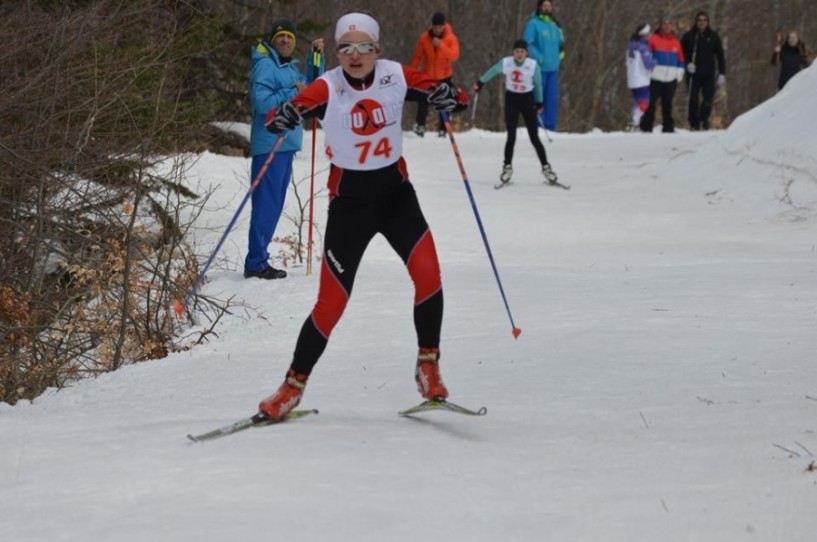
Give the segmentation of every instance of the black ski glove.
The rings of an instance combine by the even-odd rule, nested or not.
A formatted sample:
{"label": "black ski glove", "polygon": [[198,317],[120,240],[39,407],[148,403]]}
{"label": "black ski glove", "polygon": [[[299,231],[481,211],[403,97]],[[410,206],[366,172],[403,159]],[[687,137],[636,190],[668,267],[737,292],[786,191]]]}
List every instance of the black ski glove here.
{"label": "black ski glove", "polygon": [[270,110],[265,119],[265,125],[268,131],[276,134],[292,130],[302,123],[302,118],[298,106],[289,101],[282,104],[278,109]]}
{"label": "black ski glove", "polygon": [[456,88],[448,83],[442,82],[436,88],[428,97],[428,101],[435,111],[440,112],[451,112],[458,106],[458,93]]}

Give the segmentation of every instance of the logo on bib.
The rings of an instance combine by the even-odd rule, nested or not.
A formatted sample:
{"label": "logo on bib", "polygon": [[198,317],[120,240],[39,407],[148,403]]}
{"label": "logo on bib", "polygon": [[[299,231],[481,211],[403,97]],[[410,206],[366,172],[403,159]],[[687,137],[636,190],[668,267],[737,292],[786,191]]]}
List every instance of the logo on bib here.
{"label": "logo on bib", "polygon": [[387,125],[387,116],[385,110],[381,104],[371,99],[363,99],[355,104],[352,109],[351,114],[352,131],[358,135],[368,136],[376,133]]}

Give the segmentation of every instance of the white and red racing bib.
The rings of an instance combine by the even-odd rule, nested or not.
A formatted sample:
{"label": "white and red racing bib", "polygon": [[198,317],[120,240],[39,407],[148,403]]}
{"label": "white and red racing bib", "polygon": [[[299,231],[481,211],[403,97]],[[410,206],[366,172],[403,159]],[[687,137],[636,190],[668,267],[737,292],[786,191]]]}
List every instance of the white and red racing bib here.
{"label": "white and red racing bib", "polygon": [[526,93],[534,90],[534,77],[536,65],[536,61],[528,57],[521,66],[517,65],[513,56],[503,58],[503,72],[505,76],[505,84],[508,91],[515,93]]}
{"label": "white and red racing bib", "polygon": [[331,70],[322,76],[329,88],[329,96],[325,113],[321,123],[325,132],[326,150],[333,164],[344,169],[365,170],[379,169],[395,163],[402,156],[402,112],[408,86],[400,63],[386,60],[376,60],[374,80],[371,86],[364,90],[356,90],[348,83],[340,67]]}

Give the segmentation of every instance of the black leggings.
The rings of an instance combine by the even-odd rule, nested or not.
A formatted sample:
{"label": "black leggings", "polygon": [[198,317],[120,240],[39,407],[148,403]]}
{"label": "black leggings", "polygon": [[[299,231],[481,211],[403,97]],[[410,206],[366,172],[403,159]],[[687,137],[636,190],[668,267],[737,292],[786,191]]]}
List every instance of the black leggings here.
{"label": "black leggings", "polygon": [[530,138],[541,164],[544,165],[548,163],[544,147],[538,136],[538,122],[533,92],[523,93],[515,93],[506,91],[505,117],[507,132],[507,138],[504,153],[504,164],[512,164],[519,114],[521,114]]}
{"label": "black leggings", "polygon": [[303,325],[296,346],[291,367],[297,373],[309,375],[326,347],[330,335],[345,309],[352,291],[356,273],[366,248],[376,234],[381,233],[406,265],[415,287],[413,316],[419,348],[439,348],[443,309],[443,297],[439,262],[431,233],[421,210],[413,187],[408,180],[403,158],[397,163],[377,171],[353,171],[332,167],[329,184],[331,196],[324,241],[318,298],[312,312]]}

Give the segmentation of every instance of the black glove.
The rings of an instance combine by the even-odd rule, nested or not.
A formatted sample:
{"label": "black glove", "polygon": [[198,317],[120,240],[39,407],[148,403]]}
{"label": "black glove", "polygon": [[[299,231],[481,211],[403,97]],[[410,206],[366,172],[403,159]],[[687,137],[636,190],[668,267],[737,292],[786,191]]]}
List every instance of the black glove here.
{"label": "black glove", "polygon": [[454,110],[458,103],[458,93],[455,87],[445,82],[441,82],[436,88],[428,97],[428,102],[436,112],[450,112]]}
{"label": "black glove", "polygon": [[265,124],[267,130],[273,133],[280,133],[292,130],[302,123],[303,119],[297,106],[289,101],[282,104],[278,109],[272,110],[266,115]]}
{"label": "black glove", "polygon": [[472,88],[475,93],[477,93],[481,90],[484,85],[481,81],[478,80],[473,84]]}

